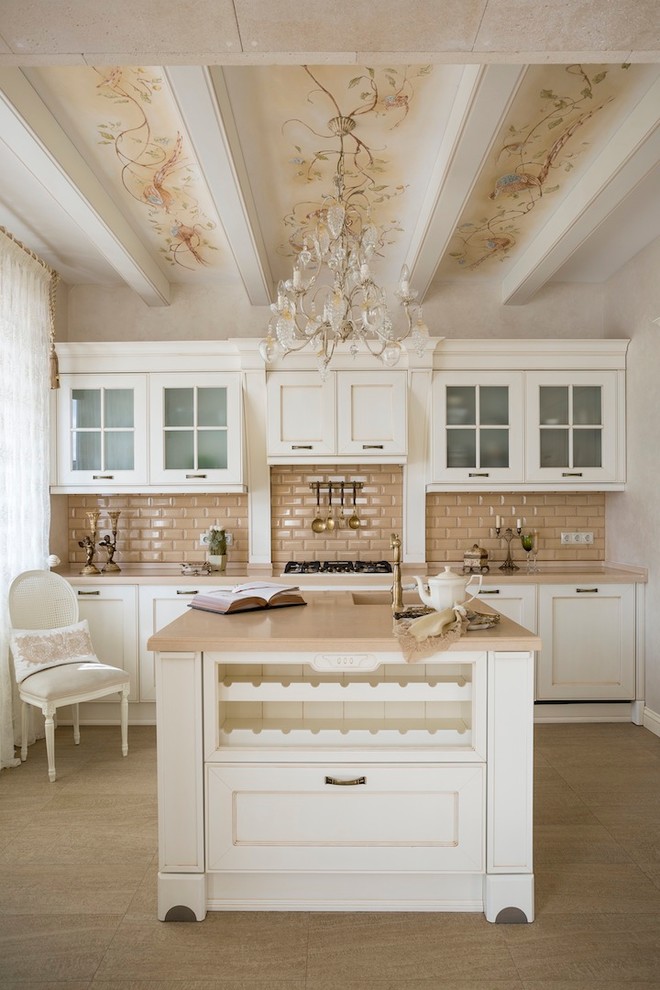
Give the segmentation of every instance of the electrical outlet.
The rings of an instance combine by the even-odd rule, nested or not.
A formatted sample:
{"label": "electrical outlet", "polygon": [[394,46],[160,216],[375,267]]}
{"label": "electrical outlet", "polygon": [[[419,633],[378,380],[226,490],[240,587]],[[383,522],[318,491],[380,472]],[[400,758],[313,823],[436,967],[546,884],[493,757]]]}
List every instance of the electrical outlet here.
{"label": "electrical outlet", "polygon": [[567,533],[561,532],[561,545],[592,545],[594,541],[593,532],[581,532]]}
{"label": "electrical outlet", "polygon": [[199,541],[199,545],[206,548],[209,544],[210,537],[208,532],[204,532],[200,534]]}
{"label": "electrical outlet", "polygon": [[225,531],[226,543],[227,547],[229,548],[233,546],[233,534],[229,531]]}
{"label": "electrical outlet", "polygon": [[561,532],[561,545],[568,545],[573,542],[572,538],[574,534],[565,532]]}

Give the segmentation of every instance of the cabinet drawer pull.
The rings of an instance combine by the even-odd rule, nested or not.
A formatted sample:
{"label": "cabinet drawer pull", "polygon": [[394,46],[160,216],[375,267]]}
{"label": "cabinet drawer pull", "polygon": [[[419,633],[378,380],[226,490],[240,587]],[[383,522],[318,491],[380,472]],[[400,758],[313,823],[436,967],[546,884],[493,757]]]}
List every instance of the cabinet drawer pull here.
{"label": "cabinet drawer pull", "polygon": [[496,594],[500,594],[500,589],[481,589],[479,592],[480,595]]}
{"label": "cabinet drawer pull", "polygon": [[584,473],[580,472],[562,472],[562,477],[582,477]]}
{"label": "cabinet drawer pull", "polygon": [[114,476],[112,475],[93,475],[91,480],[114,480]]}
{"label": "cabinet drawer pull", "polygon": [[78,596],[100,596],[100,590],[84,591],[78,590]]}
{"label": "cabinet drawer pull", "polygon": [[310,444],[294,444],[290,446],[292,450],[312,450],[314,445]]}
{"label": "cabinet drawer pull", "polygon": [[204,479],[208,476],[205,473],[203,474],[190,473],[185,475],[186,480],[187,479]]}
{"label": "cabinet drawer pull", "polygon": [[362,447],[363,450],[383,450],[385,445],[381,444],[363,444]]}
{"label": "cabinet drawer pull", "polygon": [[467,477],[489,477],[489,472],[469,472]]}
{"label": "cabinet drawer pull", "polygon": [[576,593],[598,593],[599,589],[596,587],[592,588],[576,588]]}
{"label": "cabinet drawer pull", "polygon": [[181,596],[186,595],[194,595],[198,594],[198,590],[181,590],[177,589],[176,594]]}
{"label": "cabinet drawer pull", "polygon": [[366,784],[366,778],[365,776],[349,779],[340,779],[335,777],[327,776],[325,778],[325,784],[337,786],[347,786],[362,785]]}

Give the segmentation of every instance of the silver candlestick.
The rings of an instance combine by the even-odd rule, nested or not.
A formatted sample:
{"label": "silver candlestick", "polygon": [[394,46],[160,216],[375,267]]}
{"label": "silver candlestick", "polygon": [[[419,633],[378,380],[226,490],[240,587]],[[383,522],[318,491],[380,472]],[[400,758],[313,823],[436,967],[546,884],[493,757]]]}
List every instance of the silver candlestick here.
{"label": "silver candlestick", "polygon": [[515,534],[513,528],[509,527],[501,534],[501,526],[496,526],[495,529],[496,534],[507,542],[507,555],[505,561],[500,565],[499,569],[508,572],[515,571],[519,569],[518,565],[513,560],[511,550],[511,542],[515,535],[519,537],[522,531],[522,527],[516,527]]}

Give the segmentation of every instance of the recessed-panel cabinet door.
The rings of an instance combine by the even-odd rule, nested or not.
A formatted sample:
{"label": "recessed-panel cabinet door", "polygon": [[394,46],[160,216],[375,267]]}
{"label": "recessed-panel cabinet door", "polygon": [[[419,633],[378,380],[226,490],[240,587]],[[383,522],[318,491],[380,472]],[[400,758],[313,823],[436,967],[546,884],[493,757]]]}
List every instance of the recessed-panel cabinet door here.
{"label": "recessed-panel cabinet door", "polygon": [[468,486],[481,486],[508,482],[519,483],[523,480],[523,423],[524,419],[522,375],[518,373],[458,372],[440,373],[434,377],[433,392],[433,480],[442,483],[459,483]]}
{"label": "recessed-panel cabinet door", "polygon": [[242,484],[242,431],[241,380],[238,374],[207,373],[191,375],[187,374],[150,375],[151,438],[150,463],[150,483],[191,487],[204,487],[227,484],[238,485]]}
{"label": "recessed-panel cabinet door", "polygon": [[95,375],[67,374],[60,377],[61,386],[57,394],[57,485],[71,487],[88,487],[96,491],[118,487],[147,484],[147,443],[146,426],[147,380],[145,375]]}
{"label": "recessed-panel cabinet door", "polygon": [[539,585],[539,633],[543,646],[537,657],[537,700],[588,701],[626,701],[635,699],[635,585],[611,585],[594,582],[572,585]]}
{"label": "recessed-panel cabinet door", "polygon": [[407,448],[407,376],[405,371],[377,371],[361,372],[337,371],[337,448],[340,455],[368,457],[395,455],[405,455]]}
{"label": "recessed-panel cabinet door", "polygon": [[531,372],[527,374],[527,402],[528,420],[526,462],[526,480],[565,485],[624,481],[623,450],[623,436],[620,419],[619,376],[614,372],[552,372]]}
{"label": "recessed-panel cabinet door", "polygon": [[[95,652],[102,662],[127,670],[130,675],[130,702],[139,702],[137,651],[137,590],[136,586],[96,585],[74,586],[78,601],[80,618],[87,619]],[[120,698],[118,694],[102,700],[119,702]]]}
{"label": "recessed-panel cabinet door", "polygon": [[333,455],[336,451],[335,398],[335,377],[331,372],[324,382],[317,372],[273,372],[267,378],[267,450],[269,456],[298,460],[310,457]]}

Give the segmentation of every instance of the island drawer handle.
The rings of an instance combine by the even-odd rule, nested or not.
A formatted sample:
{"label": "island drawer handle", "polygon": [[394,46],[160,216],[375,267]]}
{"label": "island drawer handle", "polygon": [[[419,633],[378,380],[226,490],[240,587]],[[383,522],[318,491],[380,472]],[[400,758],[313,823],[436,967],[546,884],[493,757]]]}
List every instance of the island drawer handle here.
{"label": "island drawer handle", "polygon": [[581,477],[583,476],[583,472],[562,472],[562,477]]}
{"label": "island drawer handle", "polygon": [[366,776],[350,779],[340,779],[335,777],[327,776],[325,778],[325,784],[328,784],[338,786],[343,786],[366,785]]}
{"label": "island drawer handle", "polygon": [[93,475],[91,480],[113,480],[115,476],[111,475]]}
{"label": "island drawer handle", "polygon": [[100,590],[84,591],[78,590],[78,596],[100,596]]}
{"label": "island drawer handle", "polygon": [[314,445],[310,444],[294,444],[290,446],[292,450],[312,450]]}
{"label": "island drawer handle", "polygon": [[491,594],[498,594],[500,593],[500,589],[481,589],[478,593],[484,595]]}
{"label": "island drawer handle", "polygon": [[177,589],[176,592],[177,595],[194,595],[198,594],[198,590],[181,590]]}
{"label": "island drawer handle", "polygon": [[576,588],[576,593],[598,593],[599,589],[596,587],[592,588]]}
{"label": "island drawer handle", "polygon": [[205,474],[200,474],[190,473],[185,475],[186,480],[187,479],[204,479],[208,476]]}
{"label": "island drawer handle", "polygon": [[469,472],[467,477],[489,477],[489,472]]}
{"label": "island drawer handle", "polygon": [[362,444],[362,450],[384,450],[384,445],[382,444]]}

